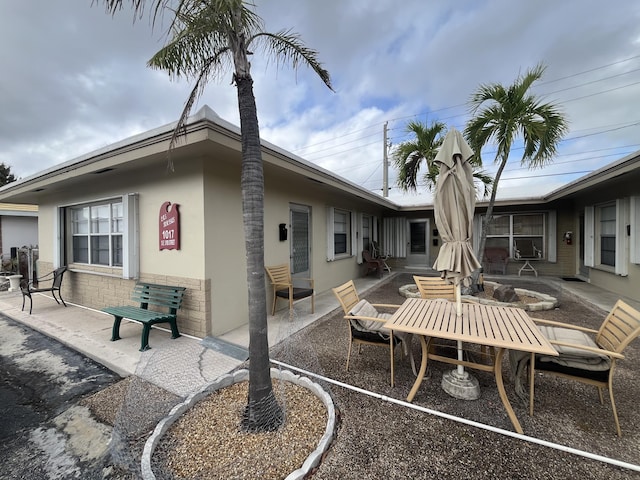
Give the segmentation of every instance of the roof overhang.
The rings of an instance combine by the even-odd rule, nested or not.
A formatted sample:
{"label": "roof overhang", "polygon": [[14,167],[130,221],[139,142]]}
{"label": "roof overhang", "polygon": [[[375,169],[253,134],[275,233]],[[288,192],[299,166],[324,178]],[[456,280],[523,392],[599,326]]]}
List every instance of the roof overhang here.
{"label": "roof overhang", "polygon": [[586,194],[589,190],[600,187],[610,182],[617,180],[626,175],[634,175],[640,177],[640,151],[637,151],[621,159],[565,185],[553,191],[543,198],[547,202],[562,199],[573,196],[577,194]]}
{"label": "roof overhang", "polygon": [[[174,122],[99,149],[24,178],[0,188],[0,200],[23,204],[38,204],[41,197],[53,191],[72,187],[76,184],[98,180],[101,174],[118,172],[124,174],[128,170],[168,160],[169,145],[176,123]],[[222,119],[209,106],[204,106],[186,121],[185,132],[170,155],[174,163],[205,148],[208,153],[230,149],[238,152],[241,159],[241,135],[240,128]],[[395,203],[288,152],[283,149],[263,140],[262,144],[263,162],[302,176],[315,183],[325,185],[330,189],[337,189],[389,209],[398,209]]]}

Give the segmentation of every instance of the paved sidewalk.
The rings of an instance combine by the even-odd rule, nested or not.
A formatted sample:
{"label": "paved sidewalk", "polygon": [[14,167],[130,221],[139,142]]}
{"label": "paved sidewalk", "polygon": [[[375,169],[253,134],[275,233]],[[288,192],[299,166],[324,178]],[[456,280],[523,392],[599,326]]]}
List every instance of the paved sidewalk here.
{"label": "paved sidewalk", "polygon": [[28,311],[21,312],[22,299],[20,293],[3,292],[0,296],[0,311],[13,319],[61,342],[124,377],[134,374],[179,396],[185,396],[198,388],[237,367],[242,361],[205,347],[199,339],[183,335],[176,339],[171,339],[169,330],[153,328],[150,334],[151,349],[140,353],[141,326],[133,322],[123,321],[120,331],[121,340],[110,342],[113,317],[98,311],[70,304],[65,308],[46,295],[34,295],[33,313],[29,315]]}
{"label": "paved sidewalk", "polygon": [[[107,367],[122,376],[136,375],[180,396],[185,396],[242,364],[247,357],[246,351],[249,341],[248,324],[216,338],[201,339],[185,335],[177,339],[171,339],[169,329],[152,327],[149,340],[152,348],[145,352],[139,352],[141,328],[138,324],[124,320],[120,330],[121,340],[111,343],[112,316],[95,310],[71,304],[65,309],[46,294],[34,294],[32,314],[21,310],[22,296],[20,292],[0,292],[0,311],[12,318],[59,341]],[[269,342],[272,347],[292,334],[339,308],[337,301],[330,290],[315,296],[315,313],[311,314],[309,299],[298,301],[291,318],[287,309],[279,310],[276,315],[268,317],[269,333]],[[551,277],[547,280],[606,311],[610,310],[619,296],[584,282],[570,282]],[[357,290],[361,294],[385,281],[390,277],[386,274],[382,280],[372,277],[355,279]],[[485,276],[486,279],[506,284],[511,280],[525,280],[525,277],[509,276]],[[640,300],[625,298],[633,306],[640,309]],[[431,271],[421,271],[421,274],[436,274]]]}
{"label": "paved sidewalk", "polygon": [[[110,341],[113,317],[102,312],[69,303],[67,308],[59,305],[48,294],[34,294],[32,315],[28,311],[28,306],[22,311],[22,296],[20,292],[0,292],[0,311],[11,318],[59,341],[124,377],[134,374],[176,395],[183,397],[238,367],[248,358],[247,350],[249,342],[248,324],[217,338],[209,337],[205,339],[185,335],[171,340],[170,331],[161,326],[152,328],[149,337],[150,351],[140,352],[141,327],[138,323],[123,320],[120,330],[121,339],[115,342]],[[268,316],[270,346],[274,346],[288,336],[338,308],[338,302],[330,291],[316,296],[314,315],[310,311],[309,299],[298,301],[291,318],[287,309],[277,311],[275,316]],[[358,290],[363,292],[386,280],[387,276],[380,280],[372,276],[357,280]]]}

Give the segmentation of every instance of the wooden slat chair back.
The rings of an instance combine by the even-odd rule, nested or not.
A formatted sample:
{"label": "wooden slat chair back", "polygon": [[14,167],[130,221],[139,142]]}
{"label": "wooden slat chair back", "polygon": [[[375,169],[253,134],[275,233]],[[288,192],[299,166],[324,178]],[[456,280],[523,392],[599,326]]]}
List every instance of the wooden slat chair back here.
{"label": "wooden slat chair back", "polygon": [[340,304],[346,316],[347,315],[351,310],[360,300],[354,284],[352,280],[351,280],[338,287],[332,289]]}
{"label": "wooden slat chair back", "polygon": [[[597,387],[601,403],[604,403],[602,392],[606,387],[609,391],[610,399],[618,436],[622,435],[614,397],[613,386],[613,376],[617,360],[624,359],[623,351],[640,333],[640,312],[621,300],[618,300],[598,330],[580,327],[573,325],[538,319],[533,319],[540,325],[542,330],[551,332],[555,329],[567,329],[594,335],[595,347],[582,343],[578,344],[550,339],[550,343],[559,349],[563,347],[570,347],[584,352],[603,356],[603,361],[608,362],[609,368],[598,372],[588,368],[578,368],[573,363],[569,366],[560,365],[555,362],[541,361],[537,356],[534,369],[530,369],[530,376],[537,370]],[[530,414],[533,416],[534,382],[530,380]],[[559,360],[563,358],[563,354],[560,350]]]}
{"label": "wooden slat chair back", "polygon": [[[452,302],[456,302],[455,286],[446,280],[439,277],[435,277],[413,276],[415,284],[417,285],[421,298],[429,300],[444,299]],[[495,358],[495,351],[494,347],[480,346],[480,354],[485,358]],[[444,348],[450,347],[446,342],[437,341],[432,341],[431,344],[434,349],[437,347]],[[467,298],[460,300],[465,303],[477,303],[474,301]]]}
{"label": "wooden slat chair back", "polygon": [[454,285],[439,277],[435,277],[413,276],[415,282],[422,299],[444,299],[452,301],[455,301],[455,289]]}
{"label": "wooden slat chair back", "polygon": [[383,269],[390,273],[391,271],[390,266],[386,263],[390,256],[389,254],[383,254],[377,241],[371,241],[371,253],[373,258],[380,260],[383,264]]}
{"label": "wooden slat chair back", "polygon": [[[361,353],[361,345],[367,345],[384,346],[390,348],[391,387],[394,387],[394,347],[400,343],[400,339],[391,332],[388,336],[383,336],[377,331],[364,331],[354,327],[353,321],[374,321],[382,324],[386,322],[386,319],[375,317],[370,317],[351,315],[352,310],[360,301],[354,282],[351,280],[331,290],[339,302],[345,314],[349,329],[349,345],[346,366],[346,370],[349,370],[350,359],[353,343],[358,344],[358,353]],[[400,305],[376,304],[372,304],[373,307],[384,308],[398,308]]]}
{"label": "wooden slat chair back", "polygon": [[309,278],[297,278],[294,280],[307,283],[310,287],[300,287],[294,286],[290,271],[289,263],[280,265],[264,267],[267,273],[273,288],[273,300],[272,315],[275,315],[277,299],[281,298],[289,300],[289,311],[293,310],[293,304],[294,300],[311,297],[311,312],[314,313],[314,280]]}

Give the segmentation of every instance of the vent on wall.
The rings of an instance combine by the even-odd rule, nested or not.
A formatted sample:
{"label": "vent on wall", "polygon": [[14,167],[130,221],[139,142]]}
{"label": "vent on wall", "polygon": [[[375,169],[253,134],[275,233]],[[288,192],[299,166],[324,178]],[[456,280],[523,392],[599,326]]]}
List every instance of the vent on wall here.
{"label": "vent on wall", "polygon": [[113,168],[106,168],[99,170],[91,173],[95,174],[100,174],[108,172],[114,170]]}

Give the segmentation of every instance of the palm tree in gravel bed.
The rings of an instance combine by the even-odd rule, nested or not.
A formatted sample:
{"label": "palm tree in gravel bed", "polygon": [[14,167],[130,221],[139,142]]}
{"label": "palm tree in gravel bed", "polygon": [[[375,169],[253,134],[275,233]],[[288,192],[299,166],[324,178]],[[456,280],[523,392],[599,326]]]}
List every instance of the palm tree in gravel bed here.
{"label": "palm tree in gravel bed", "polygon": [[473,117],[467,124],[464,134],[475,154],[480,159],[481,150],[487,143],[495,143],[497,147],[494,163],[499,165],[494,178],[492,192],[483,223],[477,259],[482,262],[489,222],[491,222],[499,180],[507,163],[513,144],[517,137],[522,136],[524,143],[524,149],[520,164],[531,169],[542,167],[551,162],[556,152],[558,143],[567,132],[568,124],[558,107],[552,103],[545,103],[530,92],[532,85],[544,74],[545,66],[538,65],[521,76],[511,85],[507,87],[497,84],[480,85],[469,101]]}
{"label": "palm tree in gravel bed", "polygon": [[[246,250],[250,337],[249,354],[249,394],[242,425],[245,430],[254,432],[275,430],[284,422],[284,414],[274,395],[271,378],[268,346],[264,256],[264,181],[259,128],[249,56],[259,49],[278,65],[289,64],[295,69],[304,64],[315,71],[323,82],[331,89],[330,75],[318,61],[317,52],[306,47],[297,35],[289,31],[270,33],[263,31],[263,20],[251,9],[252,5],[241,0],[150,0],[154,26],[163,12],[171,12],[173,16],[167,44],[150,59],[149,67],[167,71],[171,77],[184,77],[196,81],[173,134],[171,147],[184,131],[185,123],[195,102],[203,92],[209,81],[219,78],[230,71],[237,90],[241,132],[242,154],[242,167],[241,182],[243,209],[243,220]],[[108,12],[113,13],[122,8],[123,0],[104,0]],[[136,15],[142,16],[146,2],[142,0],[130,0]]]}

